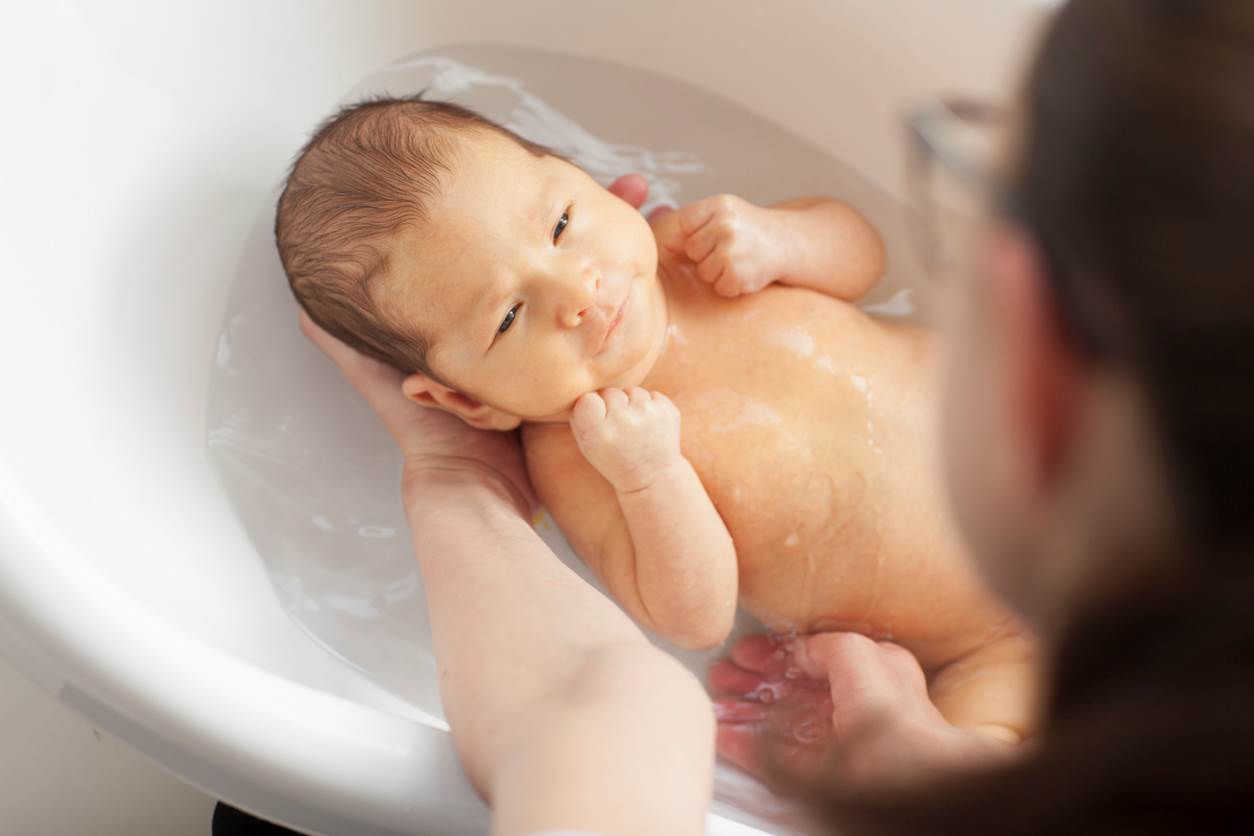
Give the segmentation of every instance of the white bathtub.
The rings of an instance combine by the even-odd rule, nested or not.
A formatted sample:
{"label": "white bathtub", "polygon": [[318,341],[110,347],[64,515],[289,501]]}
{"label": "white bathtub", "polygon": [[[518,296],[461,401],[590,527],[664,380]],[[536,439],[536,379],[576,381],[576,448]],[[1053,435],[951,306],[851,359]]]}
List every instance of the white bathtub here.
{"label": "white bathtub", "polygon": [[[311,126],[362,79],[402,56],[451,44],[489,42],[594,57],[687,80],[791,131],[791,142],[852,164],[877,194],[900,194],[901,115],[907,104],[939,92],[1003,96],[1042,4],[1025,0],[839,0],[668,2],[223,2],[199,5],[146,2],[80,3],[64,0],[6,8],[0,34],[0,78],[5,116],[0,124],[0,241],[3,409],[0,413],[0,650],[56,696],[206,792],[295,827],[327,834],[482,833],[487,815],[458,769],[420,651],[411,670],[397,653],[353,659],[377,645],[367,622],[354,645],[353,621],[331,636],[292,608],[302,599],[283,586],[282,566],[300,566],[300,532],[265,537],[265,491],[254,504],[209,442],[221,425],[210,391],[222,392],[224,329],[244,309],[265,327],[251,330],[252,371],[294,368],[307,375],[303,396],[335,417],[318,432],[341,432],[348,450],[387,450],[362,409],[294,332],[294,309],[280,284],[261,285],[255,297],[240,291],[242,275],[279,275],[267,238],[275,187],[290,156]],[[710,833],[771,831],[755,793],[725,770]],[[575,76],[559,82],[589,100],[631,96],[631,90],[584,90]],[[359,541],[381,537],[404,549],[404,531],[366,524]],[[676,124],[674,146],[702,153],[699,134]],[[771,179],[772,148],[762,148],[753,183]],[[393,483],[378,479],[376,509],[387,517]],[[894,282],[909,283],[910,257],[895,251]],[[310,482],[327,477],[329,456],[311,455]],[[729,171],[727,189],[750,182]],[[776,186],[805,187],[782,176]]]}

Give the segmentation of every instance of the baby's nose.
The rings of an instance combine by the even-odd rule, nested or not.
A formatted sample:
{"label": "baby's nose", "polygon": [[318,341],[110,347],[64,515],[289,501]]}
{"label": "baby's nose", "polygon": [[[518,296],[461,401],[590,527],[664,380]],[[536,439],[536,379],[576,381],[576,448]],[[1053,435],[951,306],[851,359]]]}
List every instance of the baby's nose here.
{"label": "baby's nose", "polygon": [[599,274],[590,272],[579,280],[574,294],[570,298],[564,318],[568,326],[573,328],[579,326],[596,305],[599,294],[601,279]]}

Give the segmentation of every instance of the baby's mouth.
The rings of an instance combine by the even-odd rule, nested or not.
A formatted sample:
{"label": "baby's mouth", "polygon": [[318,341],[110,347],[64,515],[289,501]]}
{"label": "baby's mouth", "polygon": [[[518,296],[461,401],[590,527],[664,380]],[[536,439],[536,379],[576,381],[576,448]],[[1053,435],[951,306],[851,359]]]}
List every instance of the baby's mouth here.
{"label": "baby's mouth", "polygon": [[602,353],[607,345],[610,338],[615,332],[623,319],[632,295],[632,288],[629,286],[627,293],[622,302],[609,320],[607,327],[594,353],[594,356]]}

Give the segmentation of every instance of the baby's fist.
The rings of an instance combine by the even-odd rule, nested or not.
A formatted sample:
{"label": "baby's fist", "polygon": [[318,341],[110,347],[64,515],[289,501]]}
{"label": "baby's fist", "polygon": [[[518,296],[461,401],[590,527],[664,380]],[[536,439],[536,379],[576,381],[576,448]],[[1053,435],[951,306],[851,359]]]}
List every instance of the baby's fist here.
{"label": "baby's fist", "polygon": [[694,264],[699,278],[712,286],[715,293],[728,298],[758,292],[778,278],[776,265],[779,234],[775,213],[732,195],[723,194],[703,199],[682,207],[664,227],[665,231],[659,238],[661,245],[673,254],[685,257]]}
{"label": "baby's fist", "polygon": [[680,450],[680,418],[678,410],[665,395],[636,387],[626,391],[612,388],[586,394],[576,402],[570,424],[576,441],[585,458],[622,494],[646,489],[658,475],[683,459]]}

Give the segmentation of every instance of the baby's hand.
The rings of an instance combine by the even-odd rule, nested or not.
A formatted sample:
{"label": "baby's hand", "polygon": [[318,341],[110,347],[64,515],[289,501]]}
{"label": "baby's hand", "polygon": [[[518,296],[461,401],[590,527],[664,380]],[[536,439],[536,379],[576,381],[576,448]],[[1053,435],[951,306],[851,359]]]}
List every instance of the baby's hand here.
{"label": "baby's hand", "polygon": [[626,391],[612,388],[583,395],[575,404],[570,424],[577,443],[584,456],[619,493],[630,493],[648,488],[658,475],[682,460],[680,449],[680,418],[678,410],[665,395],[637,387]]}
{"label": "baby's hand", "polygon": [[686,205],[658,224],[656,229],[659,245],[676,256],[683,256],[695,264],[698,277],[711,285],[716,293],[727,298],[758,292],[780,277],[780,249],[785,237],[775,210],[756,206],[736,196],[725,194],[707,198]]}

